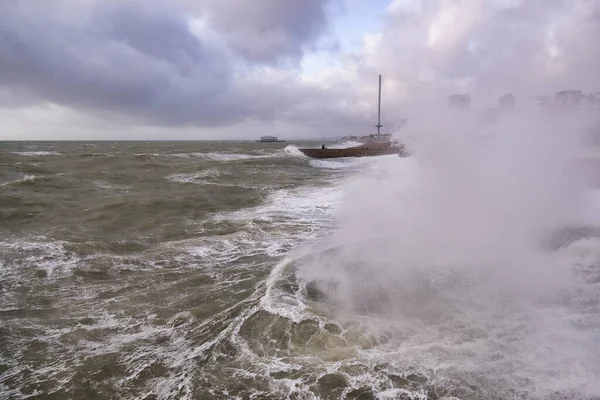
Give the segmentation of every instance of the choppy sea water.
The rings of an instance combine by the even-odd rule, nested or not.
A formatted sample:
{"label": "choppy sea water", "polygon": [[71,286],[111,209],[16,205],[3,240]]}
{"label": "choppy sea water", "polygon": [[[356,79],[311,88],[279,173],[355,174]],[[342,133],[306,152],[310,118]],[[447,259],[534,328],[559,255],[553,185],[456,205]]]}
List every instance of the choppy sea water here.
{"label": "choppy sea water", "polygon": [[[378,195],[378,188],[393,179],[410,183],[415,161],[392,156],[347,160],[309,160],[292,145],[239,142],[165,142],[21,143],[1,143],[0,156],[0,398],[135,398],[144,399],[279,398],[302,399],[600,399],[600,242],[592,231],[566,233],[558,243],[539,250],[546,260],[559,261],[572,281],[538,294],[534,288],[503,290],[533,279],[525,274],[508,275],[463,264],[415,269],[394,252],[393,231],[377,232],[377,218],[389,210],[388,197]],[[350,225],[334,243],[327,240],[344,222],[343,205],[355,196],[373,196],[373,208],[349,210],[375,223],[362,225],[374,235],[353,232]],[[384,233],[388,240],[363,241]],[[505,277],[510,285],[497,283]]]}

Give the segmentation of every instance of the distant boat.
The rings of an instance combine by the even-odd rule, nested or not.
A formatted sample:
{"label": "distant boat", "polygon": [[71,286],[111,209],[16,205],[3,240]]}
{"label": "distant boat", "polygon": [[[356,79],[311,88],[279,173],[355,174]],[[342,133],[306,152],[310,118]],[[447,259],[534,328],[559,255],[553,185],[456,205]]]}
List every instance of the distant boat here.
{"label": "distant boat", "polygon": [[283,140],[279,140],[277,137],[273,136],[263,136],[256,142],[266,142],[270,143],[279,142],[286,142]]}

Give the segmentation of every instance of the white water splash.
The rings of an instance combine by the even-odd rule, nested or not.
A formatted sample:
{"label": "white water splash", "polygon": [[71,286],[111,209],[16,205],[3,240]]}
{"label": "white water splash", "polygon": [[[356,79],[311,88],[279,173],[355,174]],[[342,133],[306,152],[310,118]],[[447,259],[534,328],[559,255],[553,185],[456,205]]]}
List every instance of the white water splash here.
{"label": "white water splash", "polygon": [[284,152],[289,155],[295,157],[304,158],[308,158],[305,154],[301,152],[297,146],[293,145],[288,145],[284,148]]}
{"label": "white water splash", "polygon": [[[593,329],[578,327],[577,321],[590,316],[575,305],[563,306],[564,296],[577,296],[594,290],[584,284],[570,250],[550,252],[539,246],[543,237],[577,221],[585,196],[585,181],[572,169],[573,156],[578,153],[575,134],[569,130],[573,119],[515,115],[490,128],[491,136],[480,135],[482,128],[471,122],[440,113],[436,119],[429,118],[411,125],[420,138],[415,144],[415,156],[409,159],[391,158],[373,164],[350,185],[338,216],[338,226],[331,236],[305,251],[319,254],[324,249],[337,248],[336,252],[325,252],[300,266],[296,275],[304,282],[317,282],[336,315],[342,320],[367,316],[380,322],[367,324],[367,330],[394,332],[386,345],[366,352],[365,356],[396,364],[396,359],[413,360],[407,365],[420,369],[436,369],[442,378],[452,371],[465,380],[475,380],[494,395],[517,388],[515,384],[523,375],[530,383],[525,389],[536,398],[573,391],[582,395],[600,395],[600,372],[594,361],[600,354],[591,350],[599,338]],[[489,382],[490,375],[506,383]],[[552,376],[569,376],[558,383]],[[503,362],[492,361],[495,353]],[[596,311],[592,320],[598,321],[600,316]]]}

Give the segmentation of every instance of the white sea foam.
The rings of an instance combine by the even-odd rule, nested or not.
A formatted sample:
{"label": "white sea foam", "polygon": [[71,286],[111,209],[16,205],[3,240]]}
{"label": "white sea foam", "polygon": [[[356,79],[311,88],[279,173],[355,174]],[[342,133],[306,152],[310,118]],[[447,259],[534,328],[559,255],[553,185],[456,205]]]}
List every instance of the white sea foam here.
{"label": "white sea foam", "polygon": [[30,151],[28,152],[14,152],[12,153],[16,155],[27,156],[58,156],[63,154],[57,152],[51,151]]}
{"label": "white sea foam", "polygon": [[55,277],[70,273],[73,268],[78,265],[81,259],[68,251],[64,246],[68,243],[61,241],[47,242],[39,241],[2,241],[0,244],[0,250],[8,255],[10,253],[22,257],[22,262],[15,263],[11,263],[10,268],[2,269],[3,272],[14,274],[20,273],[19,268],[31,268],[42,269],[47,272],[49,277]]}
{"label": "white sea foam", "polygon": [[[181,183],[211,183],[205,179],[214,179],[218,178],[222,176],[224,172],[221,170],[214,168],[192,173],[181,174],[174,174],[169,176],[168,179],[171,181]],[[225,182],[219,182],[223,185],[229,185]]]}
{"label": "white sea foam", "polygon": [[26,183],[31,182],[33,182],[41,178],[43,178],[42,176],[28,175],[24,175],[22,178],[15,180],[2,183],[0,185],[1,186]]}
{"label": "white sea foam", "polygon": [[60,279],[72,275],[76,269],[86,270],[91,262],[95,260],[108,259],[107,264],[116,269],[126,269],[139,271],[152,268],[160,268],[159,264],[151,259],[140,262],[134,257],[99,252],[83,256],[69,248],[81,244],[64,241],[47,241],[47,237],[34,237],[27,240],[10,240],[0,241],[0,252],[11,261],[5,261],[6,268],[0,269],[0,278],[13,279],[23,275],[31,275],[36,271],[46,271],[45,279],[50,280]]}
{"label": "white sea foam", "polygon": [[270,195],[264,204],[253,208],[243,209],[229,214],[221,215],[217,215],[217,219],[221,218],[237,220],[256,221],[270,222],[276,224],[280,223],[284,224],[289,223],[317,223],[323,221],[323,217],[327,218],[340,202],[342,194],[342,187],[339,183],[328,186],[278,190]]}
{"label": "white sea foam", "polygon": [[293,322],[298,323],[312,316],[305,312],[307,306],[299,291],[292,293],[288,293],[278,287],[278,283],[289,278],[290,270],[293,259],[287,258],[278,263],[271,273],[266,282],[266,290],[264,295],[261,299],[261,308],[272,314],[287,318]]}
{"label": "white sea foam", "polygon": [[243,257],[265,254],[271,257],[279,257],[298,245],[314,239],[327,230],[332,221],[331,216],[341,197],[341,187],[339,184],[321,188],[307,188],[276,191],[269,196],[265,203],[259,206],[216,215],[207,222],[212,223],[228,222],[236,224],[240,229],[228,235],[208,236],[175,243],[169,245],[185,248],[191,256],[210,265],[222,265],[233,262]]}
{"label": "white sea foam", "polygon": [[254,155],[250,154],[230,153],[226,153],[211,152],[207,153],[191,153],[191,156],[205,159],[210,160],[227,162],[225,161],[233,161],[249,159],[253,159],[268,158],[277,156],[273,154],[269,155]]}
{"label": "white sea foam", "polygon": [[113,184],[103,181],[93,181],[93,185],[100,190],[115,191],[121,190],[122,191],[127,191],[132,187],[125,185],[121,185]]}
{"label": "white sea foam", "polygon": [[190,255],[198,259],[211,266],[225,265],[233,262],[243,257],[249,257],[259,254],[263,254],[268,251],[270,243],[263,241],[261,244],[252,233],[244,232],[236,232],[229,235],[223,235],[216,237],[199,238],[177,243],[177,247],[184,246]]}

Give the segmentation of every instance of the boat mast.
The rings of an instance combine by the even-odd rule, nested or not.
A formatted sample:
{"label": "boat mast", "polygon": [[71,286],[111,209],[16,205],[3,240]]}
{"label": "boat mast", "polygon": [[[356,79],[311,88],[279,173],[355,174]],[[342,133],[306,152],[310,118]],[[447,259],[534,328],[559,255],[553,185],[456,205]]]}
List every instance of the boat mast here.
{"label": "boat mast", "polygon": [[378,122],[376,126],[377,128],[377,133],[379,136],[380,132],[380,129],[382,126],[380,122],[381,106],[381,75],[379,75],[379,83],[378,102]]}

